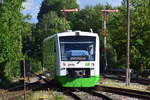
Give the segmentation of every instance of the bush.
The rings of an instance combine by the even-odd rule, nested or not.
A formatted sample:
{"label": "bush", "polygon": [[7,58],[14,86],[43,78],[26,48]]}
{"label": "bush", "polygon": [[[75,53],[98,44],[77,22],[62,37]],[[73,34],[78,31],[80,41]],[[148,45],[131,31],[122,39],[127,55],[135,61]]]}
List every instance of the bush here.
{"label": "bush", "polygon": [[30,64],[30,71],[34,72],[38,72],[42,70],[42,68],[41,61],[37,60],[38,59],[29,58]]}

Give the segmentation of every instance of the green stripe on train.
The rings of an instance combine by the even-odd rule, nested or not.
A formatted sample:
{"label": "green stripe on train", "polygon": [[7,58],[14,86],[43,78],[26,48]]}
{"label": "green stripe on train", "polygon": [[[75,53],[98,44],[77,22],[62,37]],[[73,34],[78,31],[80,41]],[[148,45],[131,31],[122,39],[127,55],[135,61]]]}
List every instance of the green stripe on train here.
{"label": "green stripe on train", "polygon": [[97,84],[96,83],[100,81],[100,76],[91,76],[87,78],[69,78],[65,76],[56,76],[56,80],[64,87],[93,87]]}

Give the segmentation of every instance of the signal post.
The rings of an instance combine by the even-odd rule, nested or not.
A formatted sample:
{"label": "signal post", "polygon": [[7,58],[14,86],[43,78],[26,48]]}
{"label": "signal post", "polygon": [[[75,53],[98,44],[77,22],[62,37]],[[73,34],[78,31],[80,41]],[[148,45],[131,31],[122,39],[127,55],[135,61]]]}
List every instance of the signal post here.
{"label": "signal post", "polygon": [[130,66],[130,0],[127,0],[127,59],[126,57],[127,61],[126,59],[127,63],[126,61],[127,66],[126,71],[126,85],[129,86],[130,84],[130,75],[131,71]]}
{"label": "signal post", "polygon": [[103,18],[104,22],[103,20],[103,25],[104,39],[104,58],[105,68],[105,72],[108,66],[107,59],[107,29],[106,25],[107,19],[107,15],[110,13],[117,13],[120,11],[117,9],[113,10],[101,10],[101,11],[103,14]]}

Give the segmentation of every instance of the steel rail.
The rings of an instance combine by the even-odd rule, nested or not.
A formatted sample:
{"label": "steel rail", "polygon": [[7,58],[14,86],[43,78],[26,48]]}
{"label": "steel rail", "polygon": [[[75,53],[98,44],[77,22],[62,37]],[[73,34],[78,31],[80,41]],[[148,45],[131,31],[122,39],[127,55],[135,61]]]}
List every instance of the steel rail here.
{"label": "steel rail", "polygon": [[[24,95],[24,90],[20,90],[16,91],[15,90],[13,91],[7,91],[9,92],[2,94],[4,95],[1,95],[2,100],[6,100],[5,99],[7,100],[11,99],[9,100],[16,98],[16,97]],[[27,93],[27,94],[33,91],[34,90],[38,89],[44,86],[45,85],[35,85],[39,83],[36,82],[34,83],[31,84],[33,85],[29,84],[27,87],[31,88],[25,92]]]}
{"label": "steel rail", "polygon": [[112,92],[117,94],[126,95],[132,97],[139,98],[143,99],[150,100],[150,92],[141,91],[128,89],[120,88],[112,87],[104,86],[100,86],[98,85],[94,88],[97,90],[106,91],[107,92],[111,92],[112,94]]}
{"label": "steel rail", "polygon": [[83,100],[81,98],[71,91],[64,91],[63,93],[66,95],[71,97],[75,100]]}
{"label": "steel rail", "polygon": [[[131,77],[131,82],[134,82],[139,83],[145,85],[150,85],[150,79],[132,79]],[[123,81],[125,81],[125,78],[123,77],[114,77],[108,76],[104,76],[104,78],[113,79]]]}
{"label": "steel rail", "polygon": [[103,99],[104,100],[114,100],[112,98],[108,96],[101,93],[96,92],[94,89],[90,88],[91,89],[80,89],[80,90],[85,92],[89,94]]}
{"label": "steel rail", "polygon": [[[4,92],[0,94],[0,100],[2,97],[2,100],[6,100],[4,99],[8,100],[11,99],[15,99],[16,97],[24,95],[24,90],[22,90],[23,86],[24,85],[18,85],[20,86],[16,86],[11,88],[7,91]],[[39,84],[40,82],[39,83],[40,79],[44,79],[42,80],[46,83],[49,81],[43,78],[41,77],[43,76],[37,75],[38,78],[39,76],[39,80],[36,81],[36,82],[25,85],[29,88],[28,89],[26,92],[27,94],[33,91],[34,90],[38,89],[44,86],[46,86],[42,84],[42,85]]]}

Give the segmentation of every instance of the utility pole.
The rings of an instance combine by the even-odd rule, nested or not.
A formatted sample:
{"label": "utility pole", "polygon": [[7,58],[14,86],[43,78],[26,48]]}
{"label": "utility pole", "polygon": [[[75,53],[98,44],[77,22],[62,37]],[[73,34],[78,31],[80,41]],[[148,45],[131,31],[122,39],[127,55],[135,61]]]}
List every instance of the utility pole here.
{"label": "utility pole", "polygon": [[23,60],[23,64],[24,72],[24,100],[26,100],[26,64],[25,60]]}
{"label": "utility pole", "polygon": [[103,25],[104,30],[103,28],[104,34],[104,56],[105,68],[105,72],[108,66],[107,59],[107,29],[106,25],[107,17],[108,12],[104,11],[103,14],[104,24],[103,22],[104,27]]}
{"label": "utility pole", "polygon": [[105,68],[105,72],[108,66],[107,59],[107,29],[106,25],[107,19],[107,15],[110,13],[117,13],[120,11],[117,9],[115,10],[101,10],[102,13],[103,11],[103,17],[104,21],[103,24],[104,38],[104,56]]}
{"label": "utility pole", "polygon": [[131,73],[130,68],[130,0],[127,0],[127,63],[126,76],[126,85],[129,86],[130,84],[130,71]]}

